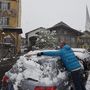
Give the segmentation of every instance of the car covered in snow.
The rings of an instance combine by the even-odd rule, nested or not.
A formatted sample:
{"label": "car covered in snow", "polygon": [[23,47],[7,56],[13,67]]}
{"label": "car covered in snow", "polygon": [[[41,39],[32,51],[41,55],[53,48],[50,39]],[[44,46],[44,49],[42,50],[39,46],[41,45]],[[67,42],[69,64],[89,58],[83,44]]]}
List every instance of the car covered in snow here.
{"label": "car covered in snow", "polygon": [[[74,90],[74,87],[72,81],[70,77],[70,75],[65,69],[63,66],[62,61],[61,63],[60,57],[55,57],[43,56],[39,57],[38,58],[37,53],[42,51],[42,50],[34,50],[36,51],[31,51],[26,54],[22,56],[20,56],[20,57],[17,61],[8,72],[5,73],[4,78],[2,81],[4,81],[6,77],[6,82],[10,82],[11,81],[14,87],[14,90]],[[88,61],[89,61],[88,57],[90,56],[86,52],[81,49],[75,49],[77,48],[73,49],[74,52],[77,57],[82,60],[85,60],[86,56]],[[44,50],[43,51],[47,51],[48,50]],[[85,57],[84,55],[85,53]]]}
{"label": "car covered in snow", "polygon": [[73,48],[71,49],[75,52],[74,53],[79,60],[81,60],[85,68],[90,70],[90,54],[86,49],[82,48]]}
{"label": "car covered in snow", "polygon": [[[53,57],[45,56],[37,57],[36,53],[41,51],[31,51],[26,54],[22,56],[20,56],[20,57],[10,70],[3,75],[8,77],[7,82],[11,81],[13,85],[14,89],[15,90],[73,90],[73,85],[71,81],[70,80],[69,75],[63,66],[59,59],[61,58],[57,57]],[[2,81],[4,81],[3,79]]]}

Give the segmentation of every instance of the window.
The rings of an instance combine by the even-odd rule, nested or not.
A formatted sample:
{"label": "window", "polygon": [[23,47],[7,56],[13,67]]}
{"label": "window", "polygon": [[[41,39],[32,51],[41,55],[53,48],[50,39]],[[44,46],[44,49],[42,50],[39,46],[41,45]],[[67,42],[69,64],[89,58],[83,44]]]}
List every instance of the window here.
{"label": "window", "polygon": [[12,39],[10,35],[8,35],[4,37],[4,43],[12,43],[13,40]]}
{"label": "window", "polygon": [[6,2],[0,2],[1,3],[0,8],[3,10],[9,10],[10,8],[10,3]]}
{"label": "window", "polygon": [[75,37],[71,36],[71,42],[75,42]]}
{"label": "window", "polygon": [[0,20],[0,26],[5,26],[9,25],[9,18],[5,17],[1,17]]}
{"label": "window", "polygon": [[65,30],[64,32],[65,36],[67,33]]}

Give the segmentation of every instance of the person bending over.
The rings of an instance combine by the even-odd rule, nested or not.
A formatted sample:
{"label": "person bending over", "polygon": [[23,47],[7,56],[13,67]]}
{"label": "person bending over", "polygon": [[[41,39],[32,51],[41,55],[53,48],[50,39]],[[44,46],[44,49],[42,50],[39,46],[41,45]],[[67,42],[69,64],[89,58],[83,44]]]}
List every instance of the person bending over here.
{"label": "person bending over", "polygon": [[51,51],[46,51],[38,53],[37,52],[37,56],[45,55],[48,56],[60,56],[61,59],[64,65],[68,72],[71,72],[71,76],[75,87],[75,90],[86,90],[83,78],[83,74],[81,68],[81,66],[78,59],[76,57],[73,51],[69,45],[68,44],[67,45],[65,41],[61,41],[60,45],[60,49],[59,49],[55,51],[51,50],[53,51],[49,50]]}

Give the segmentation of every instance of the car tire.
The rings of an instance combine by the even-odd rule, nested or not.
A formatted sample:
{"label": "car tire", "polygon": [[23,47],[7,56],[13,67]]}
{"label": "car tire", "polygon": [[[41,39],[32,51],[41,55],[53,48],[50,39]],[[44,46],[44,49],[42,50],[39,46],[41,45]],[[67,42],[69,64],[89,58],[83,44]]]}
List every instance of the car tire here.
{"label": "car tire", "polygon": [[86,64],[88,65],[87,66],[88,70],[90,70],[90,62]]}
{"label": "car tire", "polygon": [[71,83],[68,90],[75,90],[73,83]]}
{"label": "car tire", "polygon": [[72,88],[71,86],[70,90],[74,90],[73,86]]}

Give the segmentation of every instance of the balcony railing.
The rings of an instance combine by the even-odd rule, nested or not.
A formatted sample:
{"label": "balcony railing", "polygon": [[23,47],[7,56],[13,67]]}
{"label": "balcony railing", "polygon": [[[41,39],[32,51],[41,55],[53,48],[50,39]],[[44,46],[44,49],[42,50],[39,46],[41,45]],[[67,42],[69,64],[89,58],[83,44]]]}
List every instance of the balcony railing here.
{"label": "balcony railing", "polygon": [[8,10],[4,10],[0,9],[0,17],[6,17],[4,16],[11,17],[16,17],[17,15],[17,13],[15,9]]}

